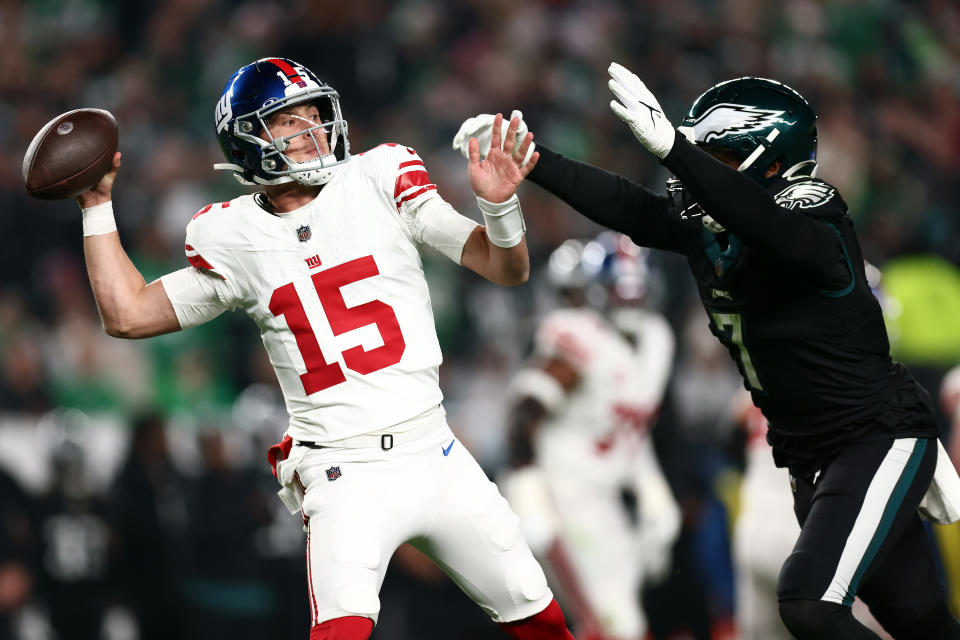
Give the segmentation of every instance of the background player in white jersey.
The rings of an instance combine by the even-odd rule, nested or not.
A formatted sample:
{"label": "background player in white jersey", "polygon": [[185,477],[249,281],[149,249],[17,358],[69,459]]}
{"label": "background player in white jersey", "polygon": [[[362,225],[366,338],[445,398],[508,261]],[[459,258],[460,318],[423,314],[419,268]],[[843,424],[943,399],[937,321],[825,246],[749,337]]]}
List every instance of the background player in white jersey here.
{"label": "background player in white jersey", "polygon": [[426,243],[493,282],[510,285],[525,282],[529,268],[521,212],[513,191],[537,160],[529,134],[517,137],[519,117],[512,120],[501,148],[502,116],[496,120],[493,151],[481,162],[477,141],[471,142],[469,175],[487,226],[483,227],[459,214],[439,197],[419,156],[411,148],[390,143],[351,157],[337,93],[305,68],[285,58],[263,58],[240,69],[229,80],[215,109],[217,136],[228,162],[215,167],[232,171],[242,183],[263,186],[261,192],[203,208],[188,225],[185,249],[190,266],[147,285],[119,243],[110,198],[119,163],[94,189],[78,197],[83,213],[86,266],[104,326],[108,334],[128,338],[148,337],[201,324],[228,309],[242,308],[257,324],[282,388],[291,421],[284,441],[270,451],[284,500],[292,512],[301,510],[306,523],[311,639],[367,639],[379,614],[379,590],[392,552],[407,540],[430,557],[514,639],[571,638],[541,570],[521,536],[518,518],[446,425],[437,378],[441,357],[418,246]]}
{"label": "background player in white jersey", "polygon": [[561,290],[570,306],[549,312],[537,327],[531,363],[517,375],[512,385],[516,397],[510,433],[513,470],[501,482],[504,492],[520,516],[529,545],[549,566],[553,582],[576,617],[579,636],[596,640],[641,640],[648,626],[640,605],[640,590],[646,578],[661,577],[669,567],[672,545],[681,525],[679,509],[657,461],[649,431],[658,412],[672,366],[675,339],[667,322],[657,313],[638,307],[648,281],[645,253],[620,234],[605,232],[592,241],[567,240],[551,254],[548,270],[552,283]]}
{"label": "background player in white jersey", "polygon": [[940,398],[941,408],[949,424],[949,453],[956,467],[960,462],[960,364],[946,373],[941,383],[940,390]]}
{"label": "background player in white jersey", "polygon": [[792,638],[778,615],[777,584],[780,568],[792,550],[800,533],[800,528],[793,514],[788,472],[774,464],[770,445],[766,443],[767,422],[760,410],[755,407],[748,392],[742,389],[731,401],[729,418],[746,432],[745,468],[740,490],[740,507],[733,533],[733,556],[736,578],[736,616],[738,630],[743,640],[788,640]]}

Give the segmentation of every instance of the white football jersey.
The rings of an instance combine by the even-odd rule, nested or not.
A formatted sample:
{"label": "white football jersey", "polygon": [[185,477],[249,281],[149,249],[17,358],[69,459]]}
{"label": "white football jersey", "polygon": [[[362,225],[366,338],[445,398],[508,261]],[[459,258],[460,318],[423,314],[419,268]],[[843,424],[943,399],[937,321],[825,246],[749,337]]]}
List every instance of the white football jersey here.
{"label": "white football jersey", "polygon": [[[646,623],[637,595],[646,575],[662,575],[669,567],[670,550],[680,527],[680,511],[657,461],[649,431],[658,412],[671,367],[675,340],[667,322],[658,314],[637,310],[625,325],[615,325],[591,309],[579,308],[554,311],[542,321],[535,336],[536,360],[562,359],[578,373],[578,382],[558,398],[550,389],[556,385],[537,383],[533,376],[517,375],[516,395],[531,395],[543,401],[549,412],[534,437],[535,461],[545,487],[538,496],[529,485],[508,483],[525,534],[536,540],[553,536],[546,559],[552,565],[558,585],[582,591],[581,605],[596,620],[605,637],[644,638]],[[629,518],[622,502],[622,488],[633,488],[638,498],[636,520]]]}
{"label": "white football jersey", "polygon": [[256,322],[280,383],[290,417],[289,434],[297,440],[328,442],[382,429],[415,416],[442,402],[437,373],[441,358],[428,289],[421,264],[415,209],[427,199],[439,197],[418,154],[408,147],[390,144],[353,156],[308,205],[278,216],[267,212],[249,195],[203,208],[188,225],[185,249],[189,263],[213,278],[220,303],[227,309],[241,308]]}
{"label": "white football jersey", "polygon": [[535,352],[542,358],[558,357],[568,362],[579,373],[580,381],[566,395],[561,405],[554,409],[537,435],[537,455],[541,463],[551,467],[595,465],[604,461],[615,476],[630,475],[630,463],[646,440],[648,432],[661,404],[664,387],[672,365],[673,335],[665,321],[655,314],[644,313],[642,339],[633,345],[603,317],[589,308],[557,310],[548,315],[541,324],[535,336]]}

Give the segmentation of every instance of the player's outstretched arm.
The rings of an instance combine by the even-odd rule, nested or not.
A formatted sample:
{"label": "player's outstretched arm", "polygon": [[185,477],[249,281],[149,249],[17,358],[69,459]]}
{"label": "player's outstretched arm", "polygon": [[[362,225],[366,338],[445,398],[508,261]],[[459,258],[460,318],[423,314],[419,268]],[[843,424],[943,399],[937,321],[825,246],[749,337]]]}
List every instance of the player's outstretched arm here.
{"label": "player's outstretched arm", "polygon": [[[742,172],[714,158],[675,132],[655,97],[641,80],[626,68],[614,62],[607,68],[611,77],[608,86],[617,99],[610,102],[612,111],[627,124],[637,139],[669,168],[712,217],[754,249],[767,252],[816,275],[818,280],[829,281],[835,277],[837,261],[843,261],[843,249],[831,227],[811,217],[797,215],[794,211],[780,207],[766,190]],[[808,251],[811,246],[822,247],[822,251]]]}
{"label": "player's outstretched arm", "polygon": [[526,242],[523,236],[525,229],[518,201],[515,194],[516,189],[537,162],[539,154],[534,152],[527,163],[522,164],[534,135],[528,132],[517,146],[515,139],[520,117],[512,119],[501,148],[502,125],[503,117],[498,113],[492,125],[490,153],[482,160],[477,139],[472,137],[469,142],[469,162],[468,169],[471,186],[477,196],[486,225],[473,231],[464,246],[461,260],[462,264],[493,282],[509,286],[525,283],[529,275],[529,259]]}
{"label": "player's outstretched arm", "polygon": [[148,285],[127,255],[120,242],[112,212],[111,192],[114,181],[121,163],[121,154],[116,152],[112,168],[95,187],[76,198],[84,213],[84,252],[87,271],[104,329],[109,335],[124,338],[143,338],[179,330],[180,326],[172,305],[166,294],[162,283],[158,280]]}
{"label": "player's outstretched arm", "polygon": [[[668,212],[669,203],[667,197],[656,194],[626,178],[591,165],[573,160],[541,145],[537,154],[538,162],[530,171],[527,179],[560,198],[584,216],[605,227],[627,234],[639,245],[674,251],[683,251],[676,228],[680,218]],[[489,114],[479,114],[464,120],[453,141],[453,147],[469,159],[468,142],[473,137],[479,141],[481,157],[491,148],[492,123],[496,116]],[[514,110],[512,118],[521,118],[514,144],[519,147],[527,129],[520,111]],[[534,146],[532,142],[527,152],[532,158]],[[501,132],[505,138],[506,134],[501,125]]]}

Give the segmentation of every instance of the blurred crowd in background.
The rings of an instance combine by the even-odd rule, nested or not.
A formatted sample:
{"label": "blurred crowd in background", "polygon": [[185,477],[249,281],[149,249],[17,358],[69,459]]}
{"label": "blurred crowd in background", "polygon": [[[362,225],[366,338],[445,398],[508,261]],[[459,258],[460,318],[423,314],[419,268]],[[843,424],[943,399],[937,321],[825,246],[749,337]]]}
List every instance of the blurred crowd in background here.
{"label": "blurred crowd in background", "polygon": [[[615,59],[641,76],[676,123],[699,93],[718,81],[742,75],[775,77],[801,91],[819,113],[819,175],[837,186],[851,208],[866,258],[885,274],[883,292],[896,356],[909,364],[934,395],[946,370],[960,361],[960,5],[952,0],[795,0],[773,3],[756,0],[538,0],[288,2],[205,0],[0,0],[0,212],[0,457],[0,638],[201,638],[305,637],[308,622],[302,530],[278,501],[264,453],[287,426],[275,379],[252,321],[235,312],[199,328],[142,342],[125,342],[104,335],[84,273],[79,210],[72,201],[43,202],[27,198],[18,163],[35,133],[56,114],[78,107],[104,107],[118,118],[123,163],[113,195],[122,241],[147,281],[184,266],[183,235],[186,223],[202,206],[244,193],[228,174],[214,174],[211,163],[222,161],[213,126],[214,104],[232,71],[257,58],[273,54],[298,60],[339,91],[353,153],[388,141],[416,147],[444,199],[479,221],[463,160],[449,145],[462,119],[480,112],[522,110],[537,142],[622,174],[660,192],[667,175],[609,110],[605,67]],[[670,579],[647,594],[654,637],[730,638],[735,597],[729,535],[737,505],[730,499],[743,458],[742,440],[724,417],[741,383],[726,353],[710,334],[685,265],[677,256],[655,255],[657,282],[646,304],[665,313],[678,335],[678,362],[655,433],[661,460],[685,516]],[[432,252],[423,256],[445,359],[441,372],[450,424],[492,477],[504,466],[507,381],[528,353],[534,322],[555,303],[541,273],[547,256],[563,239],[596,235],[598,228],[531,184],[520,189],[533,270],[530,283],[518,289],[497,288]],[[410,553],[387,578],[376,640],[499,638],[497,629],[438,572]]]}

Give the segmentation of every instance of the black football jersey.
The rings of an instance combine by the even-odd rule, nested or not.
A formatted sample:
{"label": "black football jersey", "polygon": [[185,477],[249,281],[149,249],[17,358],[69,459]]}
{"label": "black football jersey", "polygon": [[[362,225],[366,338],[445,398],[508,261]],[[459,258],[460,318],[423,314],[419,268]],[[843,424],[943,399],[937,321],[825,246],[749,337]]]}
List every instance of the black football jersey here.
{"label": "black football jersey", "polygon": [[724,230],[710,231],[700,218],[681,219],[668,200],[621,177],[565,158],[540,145],[541,157],[529,178],[562,198],[594,221],[629,235],[637,244],[684,254],[694,276],[711,330],[730,352],[755,403],[771,423],[768,435],[777,463],[801,471],[816,468],[849,442],[908,436],[930,437],[939,433],[928,394],[901,364],[892,361],[881,309],[866,280],[860,247],[844,201],[832,185],[812,177],[777,178],[766,189],[679,137],[663,163],[677,175],[691,195]]}

